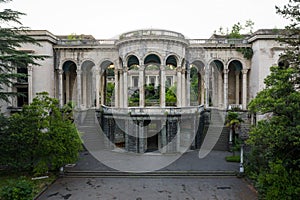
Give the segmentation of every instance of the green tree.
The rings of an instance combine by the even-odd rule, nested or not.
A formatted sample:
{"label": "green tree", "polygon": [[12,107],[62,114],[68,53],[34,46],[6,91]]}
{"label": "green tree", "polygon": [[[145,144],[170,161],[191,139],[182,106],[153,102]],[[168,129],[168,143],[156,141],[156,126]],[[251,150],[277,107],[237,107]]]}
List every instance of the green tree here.
{"label": "green tree", "polygon": [[268,115],[264,120],[259,121],[256,127],[252,128],[250,132],[250,137],[247,142],[251,147],[251,151],[248,157],[247,169],[249,176],[255,180],[261,199],[297,199],[300,195],[300,173],[299,169],[300,163],[300,107],[299,76],[300,60],[299,53],[300,35],[299,28],[300,16],[299,7],[300,3],[299,0],[290,0],[288,5],[284,6],[282,9],[277,7],[277,12],[291,20],[291,24],[282,32],[285,35],[279,40],[287,45],[287,49],[283,55],[290,65],[284,65],[271,67],[271,74],[264,80],[266,88],[257,94],[257,95],[249,104],[249,109],[253,112]]}
{"label": "green tree", "polygon": [[[47,57],[39,55],[34,55],[27,52],[18,50],[19,47],[24,44],[31,44],[38,45],[37,41],[25,34],[28,30],[28,28],[22,26],[22,23],[19,21],[21,16],[25,14],[23,13],[9,9],[5,9],[0,12],[0,100],[8,101],[8,97],[16,93],[6,91],[4,86],[10,86],[16,78],[24,78],[28,75],[20,73],[17,73],[17,68],[26,68],[30,65],[34,66],[38,65],[37,60],[42,60]],[[0,4],[9,2],[12,0],[0,0]]]}
{"label": "green tree", "polygon": [[5,127],[1,129],[0,136],[0,157],[1,155],[0,165],[6,165],[9,169],[24,170],[28,170],[37,174],[41,174],[49,170],[55,170],[68,163],[73,163],[77,160],[79,151],[81,148],[81,141],[79,137],[78,132],[75,126],[67,115],[70,111],[68,110],[63,114],[59,108],[59,103],[57,99],[49,97],[47,93],[40,93],[33,100],[32,104],[24,107],[21,113],[15,114],[8,118],[8,122],[2,119],[1,122],[4,122]]}

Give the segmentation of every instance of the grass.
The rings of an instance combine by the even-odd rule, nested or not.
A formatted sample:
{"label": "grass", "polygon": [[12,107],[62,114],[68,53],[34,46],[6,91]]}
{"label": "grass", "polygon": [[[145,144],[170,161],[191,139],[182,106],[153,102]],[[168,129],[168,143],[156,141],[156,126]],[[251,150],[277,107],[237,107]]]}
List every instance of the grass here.
{"label": "grass", "polygon": [[[33,184],[33,196],[35,196],[39,194],[43,189],[51,184],[57,177],[57,175],[52,173],[47,174],[48,178],[40,179],[36,180],[32,180],[33,176],[27,173],[17,173],[4,171],[0,171],[0,192],[4,186],[9,185],[9,183],[18,181],[20,178],[21,177],[25,177],[23,178],[29,181]],[[1,200],[1,196],[0,198]]]}
{"label": "grass", "polygon": [[236,156],[226,156],[225,158],[227,162],[238,162],[239,164],[240,160],[240,156],[238,155],[234,155]]}

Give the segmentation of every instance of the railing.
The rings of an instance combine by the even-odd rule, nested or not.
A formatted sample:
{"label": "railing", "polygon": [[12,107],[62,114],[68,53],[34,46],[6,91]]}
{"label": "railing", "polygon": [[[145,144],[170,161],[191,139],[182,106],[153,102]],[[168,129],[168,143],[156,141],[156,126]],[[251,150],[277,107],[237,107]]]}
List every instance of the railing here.
{"label": "railing", "polygon": [[79,39],[73,40],[66,39],[62,39],[58,41],[58,44],[61,45],[80,46],[78,45],[90,45],[94,46],[101,45],[114,45],[116,40],[112,39],[111,40],[107,40],[101,39],[102,40],[88,39],[83,40]]}
{"label": "railing", "polygon": [[159,115],[178,114],[191,114],[200,113],[204,110],[204,106],[202,105],[198,106],[184,107],[140,107],[120,108],[115,108],[109,107],[102,105],[101,108],[105,114],[121,114],[140,115]]}
{"label": "railing", "polygon": [[202,44],[246,44],[249,42],[245,39],[191,39],[190,38],[189,43],[193,45]]}
{"label": "railing", "polygon": [[155,29],[151,30],[141,30],[133,31],[120,35],[120,39],[132,38],[133,37],[151,36],[164,36],[175,37],[185,39],[184,35],[183,34],[171,31],[163,30],[158,30]]}
{"label": "railing", "polygon": [[[67,39],[61,39],[58,41],[58,45],[78,46],[82,45],[101,46],[110,46],[115,45],[116,41],[118,41],[119,40],[113,39],[98,39],[100,40],[92,39],[77,39],[73,40]],[[174,32],[161,30],[142,30],[138,31],[135,31],[123,34],[120,36],[120,40],[122,39],[136,37],[149,36],[153,35],[154,36],[167,36],[181,38],[185,39],[184,38],[182,34]],[[248,41],[245,39],[190,39],[188,40],[190,45],[220,44],[248,44]]]}

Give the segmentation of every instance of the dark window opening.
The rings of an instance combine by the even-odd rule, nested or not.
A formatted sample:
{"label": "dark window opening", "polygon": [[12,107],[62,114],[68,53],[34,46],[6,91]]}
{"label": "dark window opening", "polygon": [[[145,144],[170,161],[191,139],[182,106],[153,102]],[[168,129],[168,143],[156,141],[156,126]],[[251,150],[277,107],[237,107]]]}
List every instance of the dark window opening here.
{"label": "dark window opening", "polygon": [[17,101],[17,107],[21,107],[25,105],[28,105],[29,101],[28,103],[28,88],[24,87],[26,88],[17,88],[17,94],[18,92]]}
{"label": "dark window opening", "polygon": [[28,83],[28,76],[27,78],[28,73],[28,69],[26,68],[17,68],[17,72],[18,74],[22,74],[27,75],[23,77],[19,77],[17,80],[18,83]]}

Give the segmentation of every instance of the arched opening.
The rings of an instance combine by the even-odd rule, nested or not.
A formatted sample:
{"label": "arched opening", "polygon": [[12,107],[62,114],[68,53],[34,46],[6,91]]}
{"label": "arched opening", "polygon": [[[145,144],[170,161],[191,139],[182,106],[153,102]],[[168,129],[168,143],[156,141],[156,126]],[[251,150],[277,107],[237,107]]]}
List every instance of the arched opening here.
{"label": "arched opening", "polygon": [[128,106],[131,107],[138,107],[139,105],[140,98],[139,87],[139,71],[140,67],[138,58],[136,56],[132,55],[130,56],[129,57],[127,62],[128,72]]}
{"label": "arched opening", "polygon": [[228,76],[228,104],[233,104],[238,105],[242,104],[242,72],[243,67],[241,62],[237,60],[234,60],[230,62],[228,66],[229,71]]}
{"label": "arched opening", "polygon": [[96,105],[96,94],[92,91],[95,91],[95,77],[93,72],[93,68],[95,65],[93,62],[89,61],[84,61],[81,66],[82,68],[82,76],[81,74],[82,79],[81,84],[82,84],[81,89],[82,87],[82,103],[86,108],[90,108]]}
{"label": "arched opening", "polygon": [[[177,60],[175,56],[173,55],[172,55],[168,57],[166,61],[165,74],[165,104],[167,106],[172,106],[176,107],[177,105],[177,97],[176,93],[177,89],[176,80],[176,76]],[[164,77],[160,77],[163,78],[164,78]]]}
{"label": "arched opening", "polygon": [[210,64],[209,71],[210,75],[208,76],[210,77],[209,84],[209,105],[215,107],[222,107],[223,103],[223,73],[224,67],[223,63],[219,60],[213,60]]}
{"label": "arched opening", "polygon": [[108,61],[104,61],[100,66],[102,73],[100,79],[101,83],[100,92],[100,103],[104,105],[113,107],[115,104],[115,98],[113,94],[114,90],[114,80],[115,74],[114,72],[115,68],[114,64],[110,61],[106,60]]}
{"label": "arched opening", "polygon": [[147,107],[155,106],[159,106],[161,97],[160,99],[161,76],[160,69],[161,63],[160,59],[157,55],[153,54],[150,54],[145,58],[144,63],[145,68],[144,71],[144,90],[145,104],[143,104]]}
{"label": "arched opening", "polygon": [[76,102],[77,92],[77,75],[76,71],[77,67],[75,63],[72,61],[66,61],[63,65],[62,67],[63,71],[63,103],[66,104],[69,102]]}
{"label": "arched opening", "polygon": [[204,63],[202,61],[196,60],[198,61],[194,61],[189,67],[190,67],[190,104],[191,106],[195,106],[199,105],[204,104],[205,92],[204,84],[205,82],[204,76],[205,77]]}

